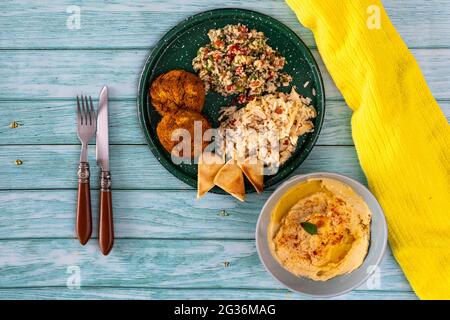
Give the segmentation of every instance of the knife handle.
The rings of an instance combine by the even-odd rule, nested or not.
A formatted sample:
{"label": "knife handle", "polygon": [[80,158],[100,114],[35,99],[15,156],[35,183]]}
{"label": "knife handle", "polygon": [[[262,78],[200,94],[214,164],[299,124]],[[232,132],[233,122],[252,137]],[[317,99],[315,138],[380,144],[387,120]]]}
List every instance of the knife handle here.
{"label": "knife handle", "polygon": [[90,188],[90,184],[89,180],[90,176],[89,163],[85,162],[80,162],[78,170],[78,194],[77,203],[76,226],[76,231],[77,237],[82,245],[86,244],[90,238],[92,233],[92,222],[91,207]]}
{"label": "knife handle", "polygon": [[100,194],[99,211],[99,244],[101,251],[104,255],[108,255],[111,250],[113,246],[114,240],[113,213],[112,206],[111,178],[109,171],[102,171],[101,174],[100,186],[101,186]]}

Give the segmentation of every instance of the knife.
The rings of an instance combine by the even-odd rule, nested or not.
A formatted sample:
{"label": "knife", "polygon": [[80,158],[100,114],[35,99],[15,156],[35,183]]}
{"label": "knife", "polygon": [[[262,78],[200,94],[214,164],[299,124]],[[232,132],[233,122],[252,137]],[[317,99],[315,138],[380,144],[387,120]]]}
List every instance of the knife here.
{"label": "knife", "polygon": [[109,141],[108,118],[108,90],[105,85],[100,92],[99,101],[97,122],[96,143],[96,157],[97,165],[101,167],[100,180],[99,220],[99,227],[98,232],[99,240],[99,244],[101,251],[104,255],[108,255],[113,246],[114,240],[113,214],[112,209],[111,184],[111,178],[109,166]]}

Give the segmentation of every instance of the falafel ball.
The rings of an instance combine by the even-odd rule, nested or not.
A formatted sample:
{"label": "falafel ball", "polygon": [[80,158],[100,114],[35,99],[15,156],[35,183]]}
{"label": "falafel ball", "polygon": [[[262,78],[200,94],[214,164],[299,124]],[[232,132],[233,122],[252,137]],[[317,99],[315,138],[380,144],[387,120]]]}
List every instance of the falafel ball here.
{"label": "falafel ball", "polygon": [[[157,134],[160,142],[167,151],[171,153],[175,146],[181,143],[183,139],[180,132],[174,132],[178,129],[184,129],[189,132],[190,144],[190,154],[186,155],[180,150],[175,151],[175,155],[185,158],[191,158],[195,156],[194,149],[195,151],[194,138],[194,128],[195,124],[200,125],[201,123],[201,137],[196,140],[201,139],[202,143],[201,148],[201,152],[209,143],[209,141],[203,141],[203,135],[206,130],[211,128],[211,126],[207,119],[201,114],[195,111],[179,109],[178,111],[165,114],[157,126]],[[180,138],[175,137],[175,141],[172,141],[172,133]]]}
{"label": "falafel ball", "polygon": [[156,110],[162,115],[168,112],[173,112],[179,109],[185,109],[200,112],[202,111],[205,100],[205,89],[203,81],[196,75],[183,70],[172,70],[159,76],[152,84],[150,90],[151,101]]}

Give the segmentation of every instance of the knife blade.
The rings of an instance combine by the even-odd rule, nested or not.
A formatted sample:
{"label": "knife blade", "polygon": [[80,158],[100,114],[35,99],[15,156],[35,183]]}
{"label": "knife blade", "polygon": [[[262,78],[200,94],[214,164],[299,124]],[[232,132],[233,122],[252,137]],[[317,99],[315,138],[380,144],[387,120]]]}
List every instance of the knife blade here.
{"label": "knife blade", "polygon": [[108,91],[107,86],[104,86],[100,92],[99,101],[97,120],[96,145],[96,160],[102,171],[109,171],[109,139],[108,116]]}
{"label": "knife blade", "polygon": [[111,176],[109,166],[109,140],[108,117],[108,90],[106,86],[104,86],[100,93],[97,120],[96,149],[96,156],[97,164],[101,167],[100,180],[99,220],[99,229],[98,233],[100,250],[104,255],[108,255],[113,246],[114,240],[113,211],[111,185]]}

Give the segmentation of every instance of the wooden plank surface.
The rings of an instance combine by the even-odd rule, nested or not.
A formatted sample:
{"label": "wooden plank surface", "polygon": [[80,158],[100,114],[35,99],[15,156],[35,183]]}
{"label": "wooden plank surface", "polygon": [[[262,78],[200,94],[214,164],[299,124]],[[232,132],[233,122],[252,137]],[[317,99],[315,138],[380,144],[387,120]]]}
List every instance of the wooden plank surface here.
{"label": "wooden plank surface", "polygon": [[[76,118],[75,101],[46,101],[0,101],[0,145],[12,144],[16,145],[29,144],[80,144],[76,134]],[[146,142],[141,130],[137,116],[137,109],[135,100],[117,100],[109,102],[110,118],[110,144],[145,144]],[[326,106],[325,121],[317,145],[353,145],[350,130],[350,124],[351,110],[341,101],[329,101]],[[450,115],[450,104],[446,103],[442,106]],[[20,125],[16,128],[11,128],[10,124],[15,121]],[[95,144],[95,138],[90,143]],[[45,119],[51,119],[50,123]]]}
{"label": "wooden plank surface", "polygon": [[[104,83],[110,86],[109,95],[111,99],[135,99],[137,94],[137,82],[146,57],[150,53],[150,49],[116,50],[5,50],[0,56],[0,69],[2,73],[0,80],[0,100],[17,100],[72,99],[78,94],[83,93],[96,97]],[[450,80],[450,65],[446,62],[450,61],[450,49],[415,49],[411,51],[416,58],[433,93],[437,99],[450,99],[450,92],[447,87]],[[342,99],[342,96],[335,86],[322,62],[317,50],[312,50],[323,76],[327,99]]]}
{"label": "wooden plank surface", "polygon": [[[66,286],[67,276],[67,267],[76,266],[80,268],[81,286],[92,286],[179,288],[246,288],[279,289],[283,287],[266,272],[260,261],[256,251],[254,240],[236,240],[154,239],[117,239],[113,251],[106,257],[102,255],[95,240],[91,240],[86,246],[82,247],[76,239],[17,239],[0,241],[0,287]],[[380,265],[378,273],[380,284],[373,288],[372,282],[363,284],[359,289],[407,291],[411,290],[397,264],[388,251]]]}
{"label": "wooden plank surface", "polygon": [[[75,132],[75,101],[46,101],[0,101],[0,145],[47,144],[80,144]],[[138,124],[136,102],[132,100],[110,101],[110,144],[146,144],[145,139]],[[350,125],[351,111],[343,101],[328,101],[326,105],[325,119],[317,145],[353,145]],[[450,101],[440,101],[440,105],[446,117],[450,120]],[[20,125],[16,128],[10,128],[11,122],[16,122]],[[92,139],[91,144],[96,143]]]}
{"label": "wooden plank surface", "polygon": [[[221,270],[217,255],[221,256],[220,260],[226,261],[236,267],[226,274],[234,279],[236,270],[249,270],[252,274],[252,281],[246,281],[245,287],[280,288],[277,284],[267,285],[268,279],[272,280],[260,265],[254,246],[253,236],[260,205],[268,196],[267,192],[261,200],[255,195],[250,196],[249,202],[242,205],[237,204],[228,197],[213,195],[201,201],[194,201],[195,192],[191,191],[186,193],[174,192],[115,191],[115,224],[117,239],[115,249],[110,257],[105,258],[99,254],[95,238],[85,247],[81,247],[74,237],[74,222],[75,194],[74,190],[48,191],[26,191],[16,192],[0,192],[0,235],[7,235],[0,240],[0,251],[4,257],[0,261],[0,276],[5,282],[0,281],[0,287],[11,285],[19,287],[44,285],[51,286],[61,285],[58,279],[53,282],[47,279],[46,273],[37,275],[35,269],[47,269],[48,272],[57,273],[62,264],[80,266],[92,281],[84,285],[94,286],[117,285],[119,279],[128,277],[125,273],[141,274],[147,272],[170,273],[180,264],[179,260],[171,260],[180,255],[186,270],[185,278],[192,287],[204,282],[199,277],[211,278],[211,270],[214,266]],[[411,290],[389,250],[380,267],[381,286],[375,290]],[[220,287],[239,284],[225,275],[219,281],[214,273],[214,283]],[[156,286],[153,282],[148,283],[139,277],[119,286]],[[211,262],[212,258],[200,257],[209,247],[215,260]],[[199,266],[191,262],[197,260],[202,260],[206,264]],[[155,266],[171,269],[165,271],[155,270]],[[114,277],[101,278],[104,271]],[[96,221],[96,201],[94,201],[94,224]],[[32,274],[33,280],[27,279],[26,274]],[[103,263],[108,264],[111,271],[106,268]],[[182,275],[177,272],[177,280]],[[186,212],[185,207],[193,208]],[[89,266],[87,272],[83,266]],[[162,275],[160,281],[166,276]]]}
{"label": "wooden plank surface", "polygon": [[[121,190],[114,192],[113,203],[115,218],[115,228],[116,236],[120,238],[149,238],[188,239],[192,238],[203,239],[254,239],[255,228],[257,219],[264,203],[270,195],[269,191],[261,195],[250,194],[246,202],[241,204],[235,201],[230,197],[221,195],[209,194],[200,200],[196,200],[196,192],[192,190],[182,192],[174,191]],[[74,212],[76,205],[76,190],[26,190],[22,191],[0,191],[0,239],[31,238],[74,238]],[[97,235],[98,208],[97,193],[92,193],[92,203],[93,219],[93,237]]]}
{"label": "wooden plank surface", "polygon": [[[167,299],[172,300],[176,299],[187,300],[195,298],[201,300],[225,300],[229,299],[246,300],[283,300],[312,299],[309,297],[294,293],[284,289],[233,289],[184,289],[132,288],[102,287],[83,287],[79,289],[73,289],[57,287],[40,287],[38,288],[0,289],[0,299],[87,299],[91,300],[104,299],[146,299]],[[336,300],[390,300],[394,299],[409,300],[416,300],[417,298],[413,292],[403,291],[369,291],[359,290],[334,298]]]}
{"label": "wooden plank surface", "polygon": [[[2,173],[9,179],[0,179],[0,190],[30,189],[77,188],[77,178],[76,171],[78,166],[80,147],[76,145],[40,145],[8,146],[0,146],[0,163],[2,167]],[[110,150],[110,160],[113,188],[118,189],[141,189],[145,190],[164,189],[193,189],[170,174],[156,159],[146,145],[111,145]],[[344,174],[359,180],[364,183],[365,179],[358,162],[354,146],[316,146],[305,161],[293,174],[307,173],[321,171],[329,171]],[[89,151],[91,166],[91,188],[98,188],[98,181],[94,178],[99,176],[98,168],[95,164],[95,146],[90,146]],[[22,161],[21,165],[16,164],[17,159]]]}
{"label": "wooden plank surface", "polygon": [[[148,1],[144,0],[112,1],[85,0],[81,1],[67,0],[61,1],[40,1],[38,5],[31,1],[3,0],[0,5],[2,32],[0,36],[0,48],[97,48],[101,47],[128,48],[145,48],[154,43],[167,31],[187,16],[206,10],[223,7],[238,7],[251,9],[268,14],[281,21],[298,33],[308,45],[313,46],[314,42],[311,32],[302,27],[294,14],[282,0],[245,0],[230,0],[226,2],[219,0]],[[450,13],[450,3],[445,0],[431,0],[427,1],[417,0],[385,0],[383,2],[391,19],[409,47],[437,47],[448,46],[450,42],[450,27],[448,20]],[[67,29],[66,22],[69,15],[66,11],[70,5],[78,5],[81,9],[81,30]]]}
{"label": "wooden plank surface", "polygon": [[[218,0],[161,1],[151,0],[124,1],[116,0],[50,1],[4,0],[0,5],[0,155],[0,298],[79,299],[83,298],[186,299],[302,299],[307,297],[291,293],[273,280],[260,264],[254,245],[254,230],[259,211],[272,191],[249,195],[247,203],[242,204],[227,196],[209,194],[200,201],[195,201],[195,191],[175,178],[162,167],[147,147],[137,121],[135,100],[137,79],[145,58],[157,40],[168,30],[189,15],[217,7],[243,7],[270,14],[294,30],[313,50],[324,77],[327,99],[326,118],[318,144],[295,174],[317,171],[331,171],[348,175],[365,183],[365,179],[358,163],[350,132],[351,113],[326,71],[316,49],[311,32],[302,27],[284,2],[279,0],[230,0],[226,4]],[[74,238],[74,222],[76,171],[79,154],[79,143],[75,135],[74,96],[81,93],[97,96],[100,86],[110,84],[111,108],[111,161],[113,176],[115,219],[118,240],[110,258],[101,256],[95,238],[84,248]],[[446,117],[450,120],[450,65],[450,1],[388,0],[383,2],[394,24],[415,56]],[[380,286],[374,288],[366,285],[338,299],[416,299],[389,249],[380,267]],[[67,266],[81,267],[82,286],[80,290],[66,288]],[[66,27],[69,5],[79,5],[81,9],[81,30],[71,30]],[[98,187],[93,145],[90,152],[94,190]],[[93,191],[94,223],[97,222],[97,191]],[[8,127],[14,120],[20,125],[16,128]],[[17,158],[24,162],[19,166],[14,163]]]}

